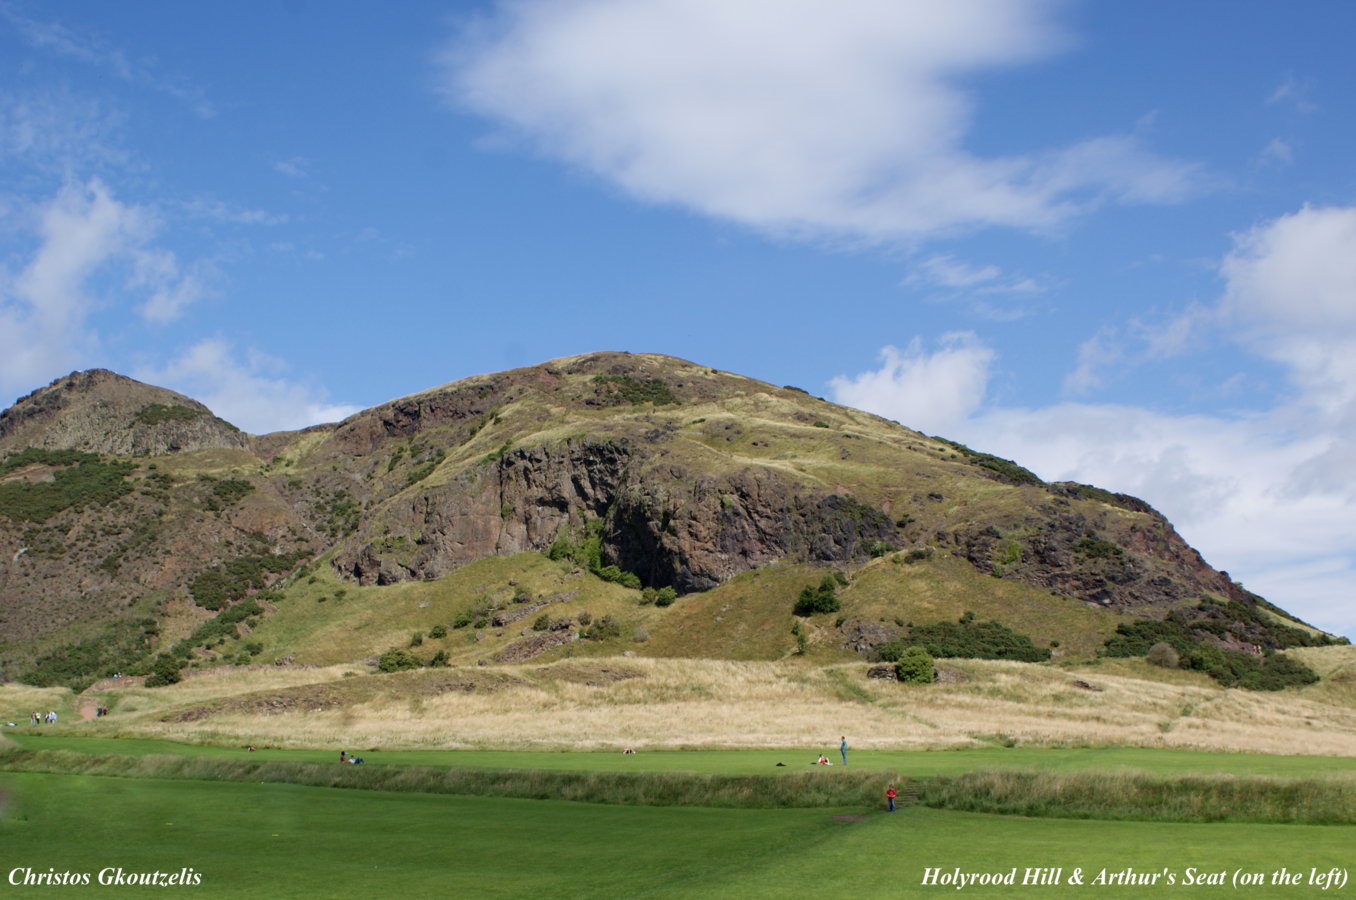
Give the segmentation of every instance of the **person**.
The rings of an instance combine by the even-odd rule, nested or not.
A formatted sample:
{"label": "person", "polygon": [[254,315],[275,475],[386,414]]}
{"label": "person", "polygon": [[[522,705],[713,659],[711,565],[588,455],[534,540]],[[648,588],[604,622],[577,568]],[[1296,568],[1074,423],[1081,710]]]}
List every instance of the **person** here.
{"label": "person", "polygon": [[845,736],[842,736],[840,746],[840,751],[842,758],[842,763],[845,767],[847,764],[846,756],[847,754],[847,744]]}
{"label": "person", "polygon": [[886,796],[888,804],[888,810],[893,813],[896,809],[896,802],[897,792],[893,785],[888,785],[886,792]]}
{"label": "person", "polygon": [[347,763],[348,759],[346,751],[341,750],[339,755],[339,759],[340,763]]}
{"label": "person", "polygon": [[829,765],[829,762],[825,756],[821,753],[817,759],[815,764],[820,765]]}

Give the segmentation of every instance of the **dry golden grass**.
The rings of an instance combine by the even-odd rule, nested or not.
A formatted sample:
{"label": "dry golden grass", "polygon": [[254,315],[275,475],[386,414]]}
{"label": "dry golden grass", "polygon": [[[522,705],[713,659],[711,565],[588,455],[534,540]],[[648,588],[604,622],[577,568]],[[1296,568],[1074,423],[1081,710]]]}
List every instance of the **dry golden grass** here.
{"label": "dry golden grass", "polygon": [[13,721],[27,725],[29,716],[33,711],[44,712],[51,710],[65,711],[70,709],[71,694],[69,690],[57,687],[45,688],[35,687],[14,683],[0,684],[0,715],[4,722]]}
{"label": "dry golden grass", "polygon": [[[815,667],[789,662],[746,662],[675,659],[568,659],[542,666],[489,666],[343,678],[354,669],[266,670],[220,676],[220,691],[202,677],[168,689],[128,688],[117,713],[99,726],[175,739],[265,743],[282,746],[337,746],[397,748],[587,748],[768,747],[819,746],[840,734],[852,734],[856,747],[914,749],[971,745],[997,739],[1049,745],[1130,745],[1275,753],[1356,756],[1356,710],[1294,692],[1271,694],[1227,691],[1207,682],[1150,679],[1092,667],[1071,672],[1052,666],[986,661],[948,661],[943,666],[958,681],[918,687],[868,679],[864,664]],[[172,721],[199,704],[223,696],[236,698],[195,721]],[[307,703],[307,684],[325,692],[325,704]]]}

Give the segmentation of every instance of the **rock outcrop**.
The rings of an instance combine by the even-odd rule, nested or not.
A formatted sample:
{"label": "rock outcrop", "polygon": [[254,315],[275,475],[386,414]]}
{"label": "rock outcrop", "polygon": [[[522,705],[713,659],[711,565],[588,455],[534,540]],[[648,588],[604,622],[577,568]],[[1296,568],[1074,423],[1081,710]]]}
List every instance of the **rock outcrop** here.
{"label": "rock outcrop", "polygon": [[139,456],[218,448],[247,448],[248,437],[195,400],[162,388],[147,385],[101,368],[69,374],[18,400],[14,406],[0,414],[0,450],[33,447],[76,450],[105,455]]}

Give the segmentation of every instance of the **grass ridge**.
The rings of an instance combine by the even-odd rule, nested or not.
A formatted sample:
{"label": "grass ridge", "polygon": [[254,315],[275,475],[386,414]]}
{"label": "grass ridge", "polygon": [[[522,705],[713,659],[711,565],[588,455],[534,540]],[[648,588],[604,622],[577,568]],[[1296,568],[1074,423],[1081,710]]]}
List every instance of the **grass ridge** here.
{"label": "grass ridge", "polygon": [[1346,825],[1356,823],[1356,780],[1347,777],[1315,778],[1240,777],[1231,775],[1189,775],[1166,777],[1143,771],[1107,771],[1047,772],[1024,770],[992,769],[927,779],[919,802],[933,808],[1034,817],[1189,822],[1241,822],[1320,825]]}

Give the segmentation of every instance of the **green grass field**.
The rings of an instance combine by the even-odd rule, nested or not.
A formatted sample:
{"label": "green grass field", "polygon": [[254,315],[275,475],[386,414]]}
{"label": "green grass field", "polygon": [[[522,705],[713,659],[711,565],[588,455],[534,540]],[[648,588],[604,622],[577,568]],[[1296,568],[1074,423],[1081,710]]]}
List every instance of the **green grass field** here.
{"label": "green grass field", "polygon": [[[69,750],[86,754],[218,756],[266,761],[334,762],[340,749],[363,755],[368,765],[466,766],[470,768],[621,772],[689,772],[723,774],[776,774],[778,761],[786,764],[785,772],[810,769],[816,752],[804,749],[651,751],[628,756],[615,752],[466,751],[456,750],[394,751],[372,750],[358,746],[326,750],[260,749],[253,753],[240,746],[229,747],[148,739],[124,739],[15,731],[7,736],[24,749]],[[849,769],[896,772],[913,777],[956,774],[989,768],[1029,768],[1041,770],[1135,769],[1163,775],[1218,774],[1300,777],[1323,775],[1356,775],[1356,758],[1345,757],[1225,753],[1122,747],[1071,748],[993,747],[930,751],[849,751]],[[837,767],[840,760],[836,746],[824,746],[823,751]]]}
{"label": "green grass field", "polygon": [[[1062,882],[1078,867],[1088,881],[1101,869],[1172,873],[1180,880],[1190,866],[1207,873],[1244,871],[1267,878],[1282,866],[1305,873],[1350,865],[1351,827],[1165,824],[1029,819],[906,808],[893,815],[877,810],[749,810],[641,807],[352,791],[273,784],[238,784],[0,773],[0,871],[88,872],[94,880],[105,867],[137,872],[194,870],[203,880],[194,888],[120,888],[118,896],[570,898],[841,898],[1070,896],[1143,897],[1182,890],[1170,887],[971,887],[964,891],[921,884],[926,869],[993,872],[1041,866],[1063,868]],[[1252,896],[1317,896],[1317,888],[1252,888]],[[40,888],[40,896],[82,896],[100,890],[95,886]],[[1236,893],[1231,887],[1192,887],[1190,896],[1216,897]]]}

